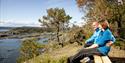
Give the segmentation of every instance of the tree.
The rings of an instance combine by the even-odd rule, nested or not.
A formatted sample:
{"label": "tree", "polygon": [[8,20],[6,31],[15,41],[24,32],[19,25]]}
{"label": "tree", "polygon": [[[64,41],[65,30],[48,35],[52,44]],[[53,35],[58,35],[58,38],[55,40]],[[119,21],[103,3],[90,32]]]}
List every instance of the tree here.
{"label": "tree", "polygon": [[59,26],[64,25],[67,23],[68,23],[71,18],[69,15],[66,15],[65,11],[62,7],[62,9],[56,8],[49,8],[51,9],[47,9],[47,16],[43,16],[42,19],[39,19],[39,22],[41,22],[43,26],[50,28],[52,28],[56,29],[57,35],[57,39],[60,45],[61,44],[62,46],[62,43],[60,43],[59,36],[60,29],[61,27]]}
{"label": "tree", "polygon": [[124,5],[125,1],[125,0],[76,0],[79,8],[83,8],[86,7],[88,11],[87,15],[86,13],[87,18],[89,18],[89,20],[96,20],[97,21],[101,19],[107,19],[108,20],[110,24],[112,24],[116,22],[117,24],[118,29],[118,33],[121,33],[120,29],[121,30],[123,28],[125,28],[125,25],[124,27],[122,23],[125,21],[125,19],[122,17],[125,17],[125,3]]}
{"label": "tree", "polygon": [[45,45],[40,44],[36,41],[38,40],[34,38],[29,38],[31,39],[27,39],[23,40],[20,50],[20,55],[18,59],[17,58],[17,63],[22,63],[29,60],[30,59],[31,59],[41,54],[43,49],[45,46]]}

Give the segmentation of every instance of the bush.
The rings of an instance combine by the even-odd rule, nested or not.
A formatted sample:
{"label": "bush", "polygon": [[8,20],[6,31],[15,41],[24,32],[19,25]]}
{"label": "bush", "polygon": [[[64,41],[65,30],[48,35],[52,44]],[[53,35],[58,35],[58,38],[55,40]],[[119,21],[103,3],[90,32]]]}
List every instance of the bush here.
{"label": "bush", "polygon": [[122,39],[117,38],[115,43],[113,44],[116,46],[120,47],[120,49],[125,50],[125,40],[120,40]]}
{"label": "bush", "polygon": [[17,60],[17,63],[21,63],[35,57],[36,56],[40,55],[41,53],[41,51],[40,51],[44,46],[45,45],[41,45],[37,42],[35,41],[38,39],[27,39],[23,41],[22,44],[22,45],[20,49],[20,56]]}

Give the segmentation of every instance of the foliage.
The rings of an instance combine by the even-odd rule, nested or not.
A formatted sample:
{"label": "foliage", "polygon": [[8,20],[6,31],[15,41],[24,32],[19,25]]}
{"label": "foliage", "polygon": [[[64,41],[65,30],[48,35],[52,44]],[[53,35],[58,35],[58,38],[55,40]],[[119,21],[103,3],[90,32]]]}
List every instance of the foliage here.
{"label": "foliage", "polygon": [[119,47],[120,49],[125,50],[125,39],[119,38],[117,38],[116,43],[115,41],[114,45]]}
{"label": "foliage", "polygon": [[18,58],[17,63],[20,63],[26,61],[39,55],[43,52],[41,50],[44,46],[45,45],[40,45],[37,41],[36,43],[36,39],[32,38],[34,39],[27,39],[22,42],[22,45],[20,49],[20,57]]}
{"label": "foliage", "polygon": [[[125,32],[125,31],[119,31],[123,28],[125,28],[124,23],[125,25],[125,17],[124,19],[125,15],[125,3],[124,5],[125,1],[125,0],[121,0],[119,3],[117,0],[76,0],[79,7],[82,8],[84,9],[82,10],[87,10],[88,11],[86,15],[86,19],[88,19],[88,21],[94,21],[92,20],[97,21],[99,21],[101,19],[106,19],[110,22],[109,23],[114,25],[117,26],[117,31],[116,31],[119,35],[123,35],[119,37],[121,37],[124,38],[122,37],[124,35],[120,34],[121,32]],[[86,6],[87,9],[85,9]],[[113,29],[115,29],[114,27]]]}
{"label": "foliage", "polygon": [[9,31],[8,33],[10,33],[10,32],[14,34],[19,34],[22,35],[20,34],[33,33],[40,33],[44,32],[44,29],[39,27],[18,27],[16,28],[15,28]]}
{"label": "foliage", "polygon": [[71,18],[69,15],[66,15],[65,11],[62,7],[62,9],[56,8],[49,8],[51,9],[47,9],[47,16],[43,16],[42,19],[39,19],[39,22],[43,24],[41,25],[46,27],[55,29],[57,33],[57,39],[60,44],[59,40],[60,42],[59,38],[59,34],[61,27],[62,29],[66,26],[63,25],[66,25],[69,21]]}

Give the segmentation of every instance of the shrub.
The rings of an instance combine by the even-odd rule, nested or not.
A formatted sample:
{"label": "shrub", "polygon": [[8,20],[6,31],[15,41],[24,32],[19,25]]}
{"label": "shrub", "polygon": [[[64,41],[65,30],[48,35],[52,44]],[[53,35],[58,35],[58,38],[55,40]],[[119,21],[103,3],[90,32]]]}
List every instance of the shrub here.
{"label": "shrub", "polygon": [[20,55],[18,59],[17,58],[17,63],[20,63],[28,60],[35,57],[36,56],[40,55],[41,53],[40,49],[41,50],[44,46],[45,45],[42,45],[37,42],[36,43],[36,39],[27,39],[23,41],[20,49]]}

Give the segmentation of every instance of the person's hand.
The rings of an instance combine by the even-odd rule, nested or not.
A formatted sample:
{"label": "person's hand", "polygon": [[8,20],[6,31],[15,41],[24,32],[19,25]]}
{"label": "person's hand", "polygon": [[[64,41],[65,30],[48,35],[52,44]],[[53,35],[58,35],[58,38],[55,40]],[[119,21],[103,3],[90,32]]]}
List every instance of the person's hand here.
{"label": "person's hand", "polygon": [[110,42],[106,43],[106,46],[111,47],[111,45],[114,43],[112,41],[108,41]]}

